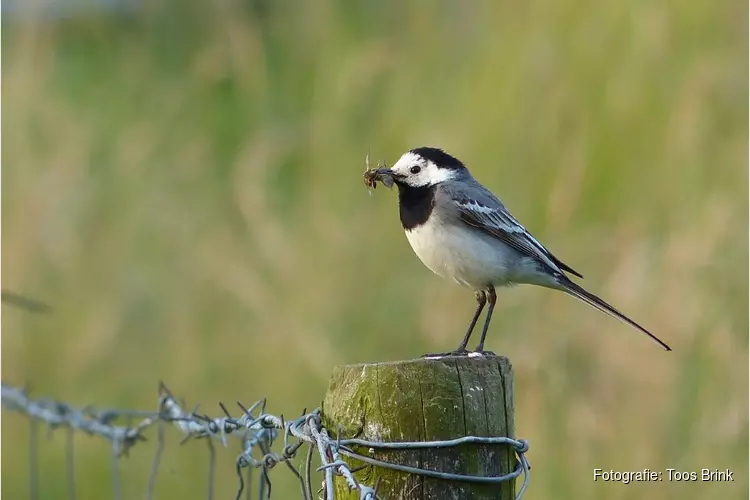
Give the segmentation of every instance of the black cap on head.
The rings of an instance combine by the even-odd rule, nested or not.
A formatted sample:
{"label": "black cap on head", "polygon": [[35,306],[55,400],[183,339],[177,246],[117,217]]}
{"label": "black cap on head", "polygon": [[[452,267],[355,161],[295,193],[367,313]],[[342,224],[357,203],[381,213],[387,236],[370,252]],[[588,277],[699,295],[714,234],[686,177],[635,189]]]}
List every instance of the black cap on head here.
{"label": "black cap on head", "polygon": [[461,161],[439,148],[427,147],[420,147],[411,150],[410,152],[424,158],[424,159],[433,163],[439,168],[454,169],[461,169],[466,167]]}

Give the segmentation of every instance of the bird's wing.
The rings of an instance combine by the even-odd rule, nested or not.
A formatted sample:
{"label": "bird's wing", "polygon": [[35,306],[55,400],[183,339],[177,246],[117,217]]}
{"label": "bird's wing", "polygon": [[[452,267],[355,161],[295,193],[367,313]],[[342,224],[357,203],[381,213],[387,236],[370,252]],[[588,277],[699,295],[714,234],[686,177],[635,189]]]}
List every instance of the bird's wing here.
{"label": "bird's wing", "polygon": [[528,257],[532,258],[548,267],[554,272],[566,271],[582,279],[582,275],[558,259],[540,243],[517,221],[497,198],[485,189],[481,189],[482,196],[470,196],[466,193],[451,193],[452,202],[458,209],[460,218],[463,222],[480,230],[496,238]]}

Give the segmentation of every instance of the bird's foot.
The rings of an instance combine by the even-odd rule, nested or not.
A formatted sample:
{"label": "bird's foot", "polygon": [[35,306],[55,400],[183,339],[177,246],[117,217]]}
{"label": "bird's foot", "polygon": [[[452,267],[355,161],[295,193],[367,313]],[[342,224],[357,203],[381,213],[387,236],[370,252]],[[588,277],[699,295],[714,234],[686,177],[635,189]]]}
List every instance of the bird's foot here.
{"label": "bird's foot", "polygon": [[471,353],[467,349],[463,348],[459,349],[453,351],[440,353],[431,353],[425,354],[420,357],[424,358],[429,358],[452,357],[467,356]]}
{"label": "bird's foot", "polygon": [[485,356],[489,356],[493,357],[498,356],[492,351],[487,351],[480,349],[475,349],[475,350],[468,353],[468,356],[472,357]]}

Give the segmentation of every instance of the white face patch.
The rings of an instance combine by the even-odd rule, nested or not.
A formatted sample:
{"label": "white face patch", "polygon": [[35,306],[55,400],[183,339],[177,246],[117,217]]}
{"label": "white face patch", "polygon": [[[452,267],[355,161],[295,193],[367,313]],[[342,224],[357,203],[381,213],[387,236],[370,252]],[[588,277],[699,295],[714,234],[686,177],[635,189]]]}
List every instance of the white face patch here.
{"label": "white face patch", "polygon": [[398,181],[413,187],[421,187],[435,185],[445,181],[455,179],[460,173],[454,169],[446,168],[440,168],[432,162],[427,160],[420,156],[411,152],[407,152],[401,157],[391,169],[397,174],[401,176]]}

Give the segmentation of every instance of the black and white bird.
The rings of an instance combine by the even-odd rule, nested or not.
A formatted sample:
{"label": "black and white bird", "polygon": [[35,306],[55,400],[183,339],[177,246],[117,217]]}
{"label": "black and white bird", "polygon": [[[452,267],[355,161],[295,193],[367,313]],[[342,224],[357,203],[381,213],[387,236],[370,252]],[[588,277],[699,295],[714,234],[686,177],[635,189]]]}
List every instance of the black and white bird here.
{"label": "black and white bird", "polygon": [[518,284],[533,284],[562,291],[638,329],[667,350],[672,349],[650,332],[603,300],[572,281],[565,272],[583,278],[580,274],[557,258],[526,230],[511,214],[497,197],[475,179],[461,161],[440,149],[429,147],[418,147],[402,155],[392,168],[380,168],[375,172],[378,179],[391,178],[398,188],[400,219],[411,247],[425,266],[438,275],[474,290],[478,305],[463,339],[456,350],[446,354],[459,355],[468,354],[466,347],[477,322],[486,304],[488,308],[480,339],[475,352],[484,352],[484,343],[497,299],[496,287]]}

